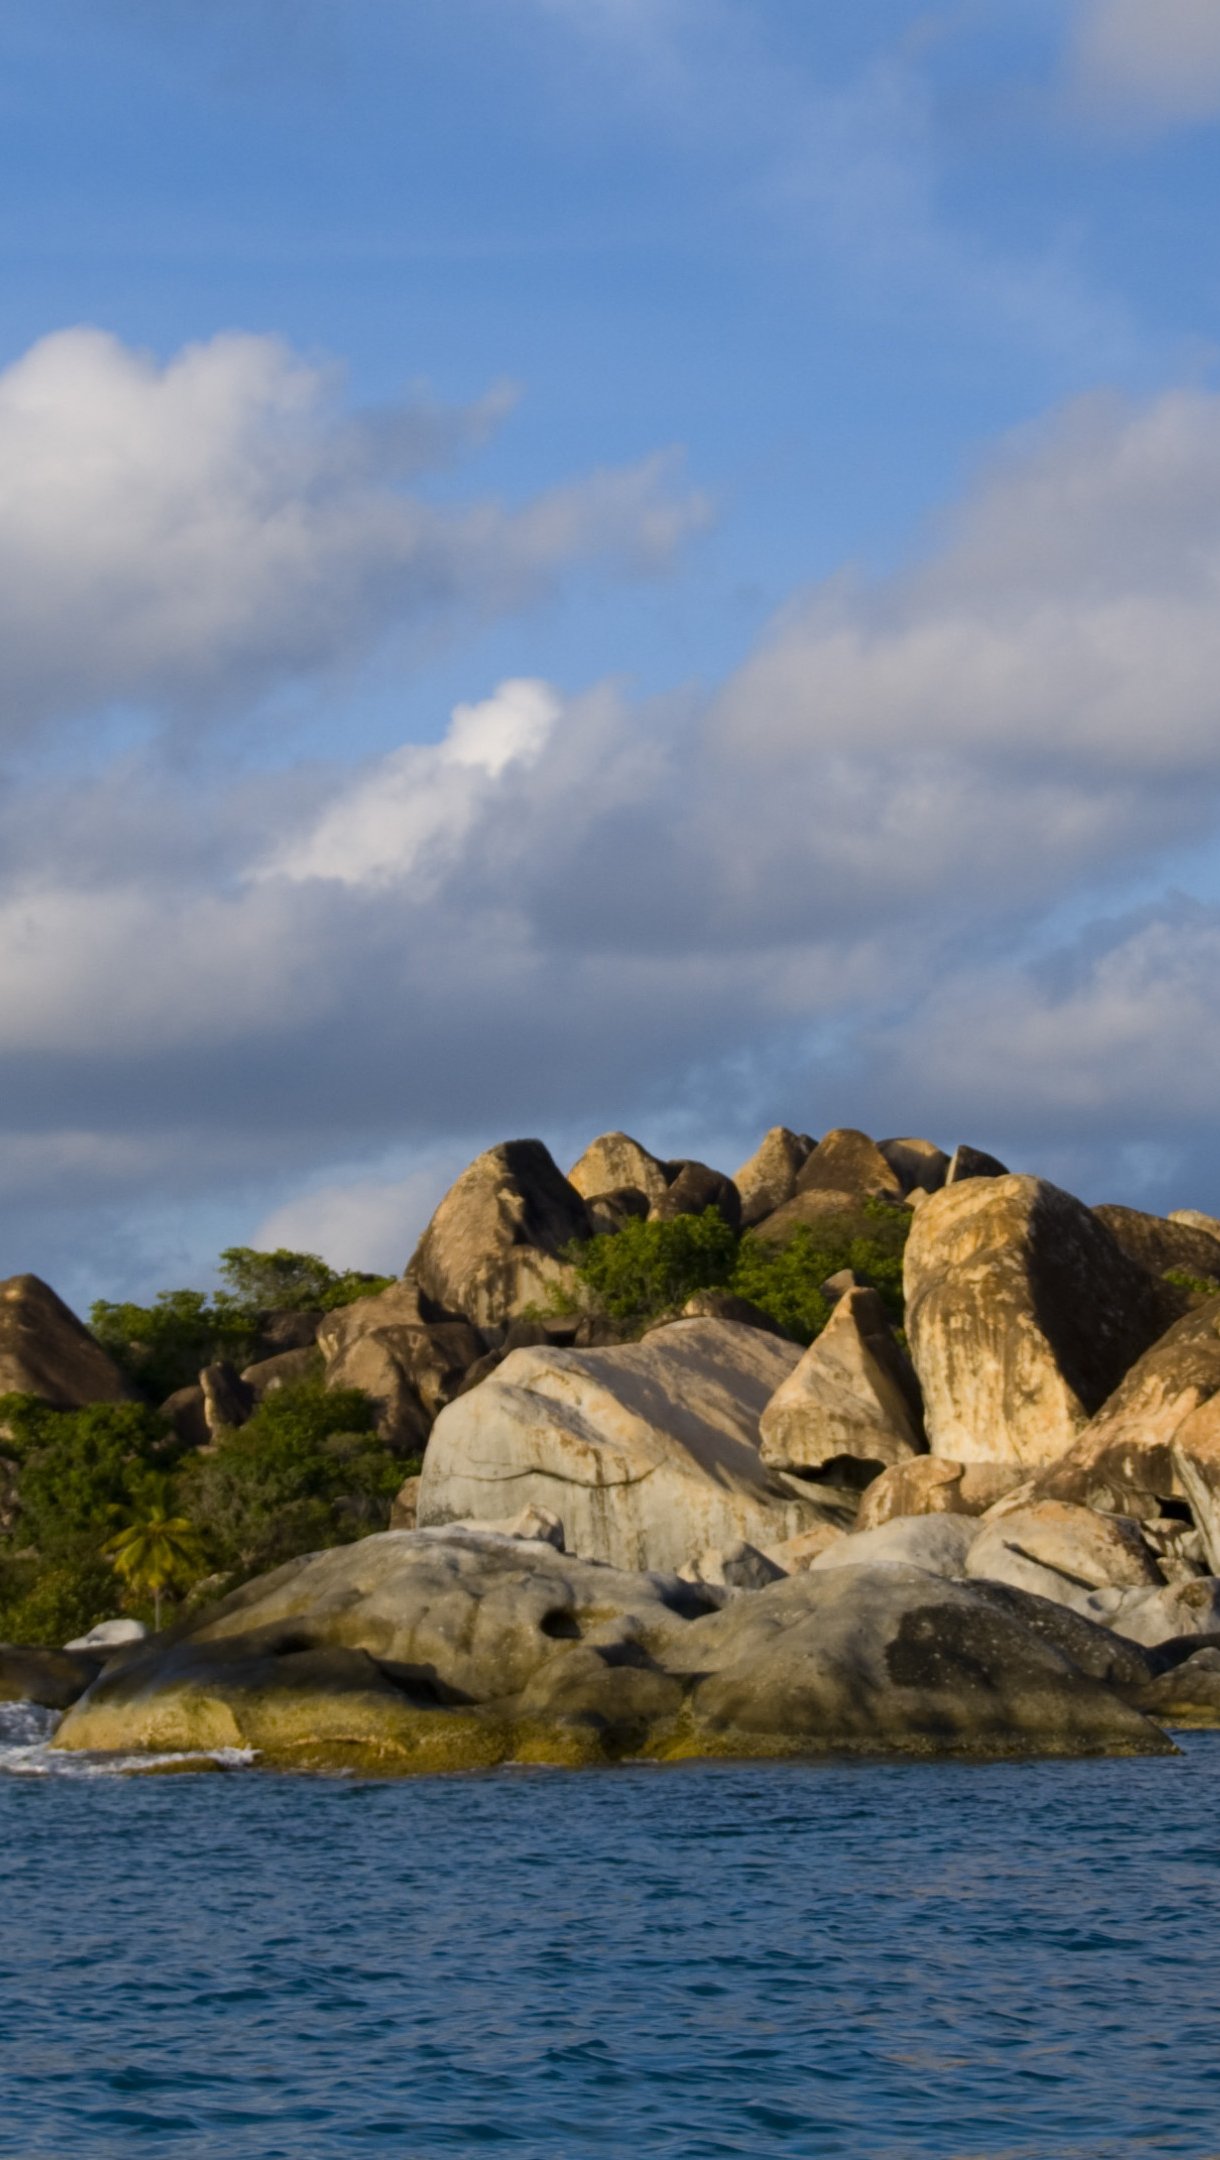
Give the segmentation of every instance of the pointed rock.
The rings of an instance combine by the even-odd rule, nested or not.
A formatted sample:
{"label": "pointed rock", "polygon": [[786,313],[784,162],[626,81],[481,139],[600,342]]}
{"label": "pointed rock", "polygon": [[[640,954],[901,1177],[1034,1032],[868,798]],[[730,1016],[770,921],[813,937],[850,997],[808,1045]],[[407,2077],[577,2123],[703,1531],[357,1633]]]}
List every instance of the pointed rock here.
{"label": "pointed rock", "polygon": [[97,1402],[118,1402],[133,1395],[116,1364],[54,1291],[34,1274],[21,1274],[0,1282],[0,1393],[31,1394],[54,1408],[71,1409]]}
{"label": "pointed rock", "polygon": [[735,1173],[733,1181],[740,1195],[742,1226],[749,1227],[791,1199],[795,1193],[797,1178],[815,1144],[809,1136],[797,1134],[782,1126],[769,1129],[757,1150]]}
{"label": "pointed rock", "polygon": [[760,1423],[762,1460],[787,1472],[826,1471],[834,1482],[833,1466],[841,1473],[839,1481],[872,1479],[881,1468],[923,1452],[918,1389],[911,1365],[895,1339],[881,1298],[869,1288],[852,1288],[840,1297],[827,1325],[765,1407]]}
{"label": "pointed rock", "polygon": [[573,1240],[589,1235],[589,1219],[582,1196],[558,1169],[545,1146],[537,1140],[517,1140],[489,1149],[472,1163],[441,1202],[421,1240],[408,1271],[424,1294],[447,1312],[485,1328],[504,1324],[532,1303],[546,1305],[556,1287],[573,1288],[573,1273],[559,1257]]}
{"label": "pointed rock", "polygon": [[854,1129],[835,1129],[826,1135],[813,1150],[798,1174],[796,1190],[798,1194],[821,1190],[851,1193],[861,1200],[868,1197],[888,1198],[898,1202],[903,1198],[902,1181],[879,1148],[867,1135]]}

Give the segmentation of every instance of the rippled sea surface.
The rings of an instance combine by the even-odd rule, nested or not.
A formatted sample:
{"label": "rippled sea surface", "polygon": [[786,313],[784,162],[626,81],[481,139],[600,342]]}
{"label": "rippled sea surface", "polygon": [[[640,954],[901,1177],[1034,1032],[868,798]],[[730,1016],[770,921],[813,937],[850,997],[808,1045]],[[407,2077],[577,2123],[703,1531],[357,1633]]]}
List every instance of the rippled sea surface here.
{"label": "rippled sea surface", "polygon": [[164,2154],[202,2160],[311,2160],[340,2155],[737,2156],[1081,2160],[1220,2155],[1220,1735],[1199,1735],[1178,1761],[990,1766],[846,1763],[522,1773],[389,1784],[232,1774],[151,1778],[40,1774],[38,1753],[11,1747],[0,1783],[0,2155],[105,2160]]}

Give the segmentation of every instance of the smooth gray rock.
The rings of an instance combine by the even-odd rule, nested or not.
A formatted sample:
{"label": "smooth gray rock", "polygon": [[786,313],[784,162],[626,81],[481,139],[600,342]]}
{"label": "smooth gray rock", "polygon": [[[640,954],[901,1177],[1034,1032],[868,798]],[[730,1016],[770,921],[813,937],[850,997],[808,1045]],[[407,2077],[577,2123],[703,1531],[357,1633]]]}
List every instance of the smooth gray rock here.
{"label": "smooth gray rock", "polygon": [[915,1567],[950,1580],[964,1576],[966,1559],[978,1527],[972,1519],[955,1515],[941,1514],[892,1519],[875,1529],[848,1535],[830,1546],[811,1563],[810,1572],[820,1572],[845,1567],[870,1567],[894,1566]]}

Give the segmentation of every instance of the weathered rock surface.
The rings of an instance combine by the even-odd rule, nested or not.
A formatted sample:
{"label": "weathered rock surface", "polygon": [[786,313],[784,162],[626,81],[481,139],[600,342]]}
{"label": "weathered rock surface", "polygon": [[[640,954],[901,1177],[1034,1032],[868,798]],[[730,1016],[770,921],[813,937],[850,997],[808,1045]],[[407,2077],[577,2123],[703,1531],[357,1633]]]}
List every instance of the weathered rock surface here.
{"label": "weathered rock surface", "polygon": [[898,1203],[903,1197],[902,1181],[877,1145],[865,1134],[854,1129],[836,1129],[826,1134],[810,1154],[798,1174],[797,1194],[818,1190],[850,1193],[859,1201],[869,1197],[889,1198]]}
{"label": "weathered rock surface", "polygon": [[928,1193],[943,1189],[950,1164],[950,1157],[932,1142],[916,1137],[882,1140],[878,1145],[879,1151],[895,1174],[905,1197],[917,1190]]}
{"label": "weathered rock surface", "polygon": [[715,1208],[732,1230],[739,1229],[741,1221],[741,1203],[736,1187],[731,1179],[699,1162],[685,1161],[670,1166],[676,1174],[663,1196],[652,1205],[650,1213],[654,1220],[667,1221],[683,1215],[699,1215]]}
{"label": "weathered rock surface", "polygon": [[0,1282],[0,1394],[29,1393],[55,1408],[72,1409],[96,1402],[118,1402],[132,1394],[117,1366],[52,1289],[34,1274],[21,1274]]}
{"label": "weathered rock surface", "polygon": [[589,1235],[588,1213],[580,1193],[561,1174],[546,1148],[538,1140],[517,1140],[492,1148],[474,1160],[441,1201],[414,1255],[409,1272],[425,1296],[449,1314],[465,1318],[481,1328],[503,1325],[531,1303],[548,1304],[556,1285],[573,1288],[572,1272],[558,1257],[571,1241]]}
{"label": "weathered rock surface", "polygon": [[1207,1637],[1220,1635],[1220,1578],[1208,1577],[1158,1588],[1101,1588],[1090,1593],[1085,1616],[1136,1643],[1154,1647],[1177,1642],[1192,1636]]}
{"label": "weathered rock surface", "polygon": [[359,1300],[328,1315],[318,1334],[318,1346],[325,1358],[325,1381],[329,1388],[360,1387],[370,1395],[377,1407],[378,1431],[397,1452],[410,1454],[422,1448],[433,1419],[460,1391],[472,1367],[485,1356],[487,1345],[483,1334],[466,1320],[427,1319],[437,1309],[422,1296],[418,1283],[409,1275],[378,1296]]}
{"label": "weathered rock surface", "polygon": [[908,1359],[898,1345],[881,1298],[870,1288],[850,1288],[838,1299],[828,1323],[763,1410],[760,1426],[762,1460],[781,1470],[823,1470],[831,1480],[868,1482],[884,1467],[923,1452],[918,1386]]}
{"label": "weathered rock surface", "polygon": [[561,1516],[574,1551],[619,1567],[678,1568],[708,1549],[744,1540],[761,1548],[796,1533],[823,1517],[815,1497],[794,1491],[760,1461],[759,1418],[769,1399],[800,1358],[799,1347],[754,1328],[723,1321],[683,1320],[653,1331],[640,1342],[606,1350],[515,1351],[482,1385],[447,1408],[437,1420],[423,1466],[420,1523],[501,1518],[530,1501]]}
{"label": "weathered rock surface", "polygon": [[623,1187],[643,1193],[650,1206],[664,1197],[671,1181],[670,1168],[631,1137],[621,1132],[610,1132],[593,1141],[570,1170],[567,1182],[586,1200],[614,1193]]}
{"label": "weathered rock surface", "polygon": [[[1189,1313],[1167,1330],[1131,1369],[1067,1453],[1043,1470],[1030,1488],[1032,1498],[1069,1500],[1083,1506],[1144,1518],[1156,1516],[1166,1501],[1198,1503],[1208,1493],[1220,1498],[1220,1304],[1220,1297]],[[1189,1495],[1183,1480],[1183,1461],[1202,1483],[1202,1495],[1193,1485]],[[1220,1552],[1212,1563],[1220,1570]]]}
{"label": "weathered rock surface", "polygon": [[206,1446],[211,1440],[202,1386],[196,1383],[174,1391],[160,1406],[160,1414],[172,1428],[183,1447],[195,1449]]}
{"label": "weathered rock surface", "polygon": [[809,1136],[795,1133],[785,1127],[777,1126],[769,1130],[755,1152],[734,1174],[733,1182],[740,1196],[742,1226],[750,1227],[791,1199],[795,1194],[797,1178],[816,1143]]}
{"label": "weathered rock surface", "polygon": [[1214,1728],[1220,1725],[1220,1648],[1210,1645],[1195,1652],[1169,1670],[1153,1678],[1140,1691],[1132,1691],[1131,1700],[1153,1719],[1172,1728]]}
{"label": "weathered rock surface", "polygon": [[147,1638],[149,1631],[145,1624],[129,1616],[119,1616],[96,1624],[83,1636],[67,1643],[64,1647],[67,1652],[90,1652],[108,1656],[119,1649]]}
{"label": "weathered rock surface", "polygon": [[0,1644],[0,1702],[29,1701],[47,1709],[63,1710],[76,1701],[96,1678],[101,1667],[101,1657],[48,1648]]}
{"label": "weathered rock surface", "polygon": [[966,1575],[1007,1583],[1088,1612],[1088,1593],[1103,1587],[1138,1589],[1164,1587],[1163,1574],[1136,1521],[1060,1502],[1043,1501],[991,1518],[981,1526],[966,1557]]}
{"label": "weathered rock surface", "polygon": [[1220,1240],[1200,1228],[1119,1205],[1103,1204],[1093,1210],[1126,1254],[1154,1276],[1172,1269],[1200,1279],[1214,1278],[1220,1286]]}
{"label": "weathered rock surface", "polygon": [[61,1723],[57,1747],[130,1751],[254,1746],[274,1763],[354,1765],[402,1773],[525,1761],[603,1761],[641,1754],[658,1758],[793,1755],[835,1749],[1031,1753],[1166,1752],[1159,1730],[1065,1652],[1017,1606],[900,1566],[799,1575],[724,1602],[725,1591],[580,1563],[542,1543],[452,1530],[382,1536],[287,1564],[173,1637],[138,1647],[109,1666]]}
{"label": "weathered rock surface", "polygon": [[697,1583],[736,1590],[757,1591],[785,1578],[789,1571],[772,1558],[742,1539],[727,1547],[710,1549],[680,1571],[683,1578]]}
{"label": "weathered rock surface", "polygon": [[970,1518],[945,1514],[893,1519],[875,1529],[849,1534],[831,1544],[810,1564],[814,1571],[846,1567],[873,1567],[893,1566],[916,1567],[950,1580],[964,1576],[966,1559],[978,1527]]}
{"label": "weathered rock surface", "polygon": [[1050,1463],[1066,1453],[1088,1421],[1161,1331],[1167,1318],[1162,1289],[1120,1249],[1108,1231],[1084,1205],[1049,1184],[1027,1177],[970,1178],[930,1197],[914,1216],[905,1258],[906,1330],[923,1394],[930,1451],[956,1461],[1016,1461],[1030,1467]]}
{"label": "weathered rock surface", "polygon": [[923,1454],[885,1470],[864,1490],[856,1526],[859,1531],[875,1528],[895,1517],[942,1513],[979,1517],[1021,1483],[1027,1475],[1020,1465],[996,1463],[961,1463]]}
{"label": "weathered rock surface", "polygon": [[322,1370],[317,1348],[312,1345],[280,1352],[271,1357],[259,1360],[243,1369],[239,1378],[252,1391],[256,1404],[265,1396],[299,1384]]}
{"label": "weathered rock surface", "polygon": [[816,1558],[848,1533],[844,1529],[829,1521],[815,1525],[810,1529],[766,1548],[766,1557],[773,1561],[784,1574],[794,1574],[808,1569]]}

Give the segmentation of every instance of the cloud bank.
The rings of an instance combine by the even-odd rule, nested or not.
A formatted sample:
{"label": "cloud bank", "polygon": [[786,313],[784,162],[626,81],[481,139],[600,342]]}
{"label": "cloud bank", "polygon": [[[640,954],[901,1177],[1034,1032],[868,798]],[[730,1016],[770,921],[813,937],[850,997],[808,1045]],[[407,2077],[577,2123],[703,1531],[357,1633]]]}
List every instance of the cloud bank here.
{"label": "cloud bank", "polygon": [[[510,1130],[540,1129],[563,1146],[610,1122],[638,1123],[661,1145],[744,1150],[767,1121],[864,1124],[1060,1154],[1065,1172],[1188,1204],[1220,1199],[1210,1080],[1220,1028],[1220,914],[1157,892],[1220,819],[1220,397],[1181,391],[1140,406],[1104,397],[1080,401],[1008,443],[894,577],[871,582],[845,577],[796,600],[734,675],[715,690],[640,701],[612,682],[576,694],[539,680],[513,680],[456,709],[439,741],[311,773],[298,783],[248,773],[188,798],[171,770],[128,767],[112,798],[66,775],[43,785],[37,850],[21,844],[29,799],[1,810],[0,1077],[15,1235],[39,1208],[93,1211],[230,1193],[282,1235],[342,1245],[342,1260],[404,1258],[443,1162]],[[307,527],[316,484],[300,482],[295,421],[275,525]],[[153,612],[156,635],[182,681],[202,661],[180,615]],[[126,590],[157,579],[162,522],[141,509],[144,554],[126,541]],[[299,599],[301,590],[256,516],[242,545]],[[340,496],[367,502],[344,449]],[[240,564],[218,577],[237,620]],[[116,466],[87,485],[122,494]]]}

